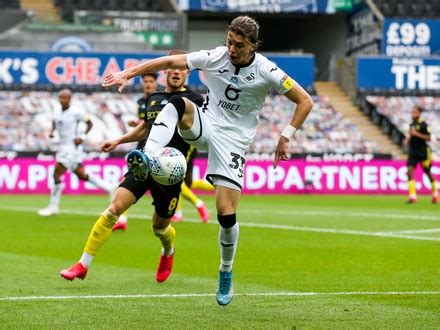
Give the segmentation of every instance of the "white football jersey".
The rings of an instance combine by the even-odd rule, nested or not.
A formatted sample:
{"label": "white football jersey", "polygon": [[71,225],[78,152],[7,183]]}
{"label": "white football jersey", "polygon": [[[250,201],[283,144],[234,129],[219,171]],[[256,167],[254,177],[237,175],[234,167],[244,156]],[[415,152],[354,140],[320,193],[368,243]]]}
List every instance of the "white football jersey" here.
{"label": "white football jersey", "polygon": [[84,111],[76,107],[70,106],[69,108],[63,111],[59,110],[54,118],[55,126],[59,136],[59,149],[64,149],[68,148],[75,147],[74,141],[73,140],[81,135],[79,128],[80,123],[90,120]]}
{"label": "white football jersey", "polygon": [[244,148],[248,147],[254,138],[259,120],[258,116],[262,109],[268,91],[272,87],[282,95],[293,87],[294,81],[272,62],[260,54],[256,54],[254,61],[246,67],[239,67],[232,64],[229,58],[227,47],[223,46],[210,50],[203,50],[187,54],[187,65],[190,70],[198,69],[203,71],[208,90],[208,94],[203,108],[211,119],[213,127],[220,129],[230,137],[236,145]]}

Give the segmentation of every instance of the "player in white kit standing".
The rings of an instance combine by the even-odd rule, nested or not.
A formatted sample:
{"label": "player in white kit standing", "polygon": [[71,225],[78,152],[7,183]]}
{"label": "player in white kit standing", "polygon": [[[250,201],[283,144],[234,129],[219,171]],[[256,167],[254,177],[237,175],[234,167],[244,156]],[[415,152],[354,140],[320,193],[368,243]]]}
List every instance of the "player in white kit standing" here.
{"label": "player in white kit standing", "polygon": [[[111,195],[114,189],[112,185],[98,177],[85,173],[82,163],[83,159],[83,148],[82,144],[86,138],[86,134],[91,130],[93,124],[84,111],[71,105],[72,93],[69,89],[63,89],[58,94],[61,107],[60,111],[55,114],[51,131],[49,137],[53,139],[55,130],[57,130],[59,135],[59,147],[56,156],[56,164],[53,177],[54,181],[51,191],[49,206],[38,211],[38,214],[42,216],[52,216],[59,213],[59,206],[60,198],[64,185],[61,181],[61,177],[68,169],[76,174],[80,180],[89,181],[99,188],[103,189]],[[79,134],[78,127],[81,122],[84,122],[88,125],[86,130],[83,134]]]}
{"label": "player in white kit standing", "polygon": [[[273,88],[296,104],[291,121],[282,132],[275,151],[274,166],[281,160],[288,160],[289,140],[301,126],[313,107],[313,102],[309,94],[298,84],[267,58],[257,53],[259,24],[249,16],[239,16],[232,21],[228,28],[226,46],[182,55],[160,57],[123,71],[110,74],[104,80],[103,87],[118,85],[120,93],[129,79],[147,72],[156,72],[167,68],[194,69],[203,70],[209,91],[205,103],[202,107],[198,107],[187,99],[178,97],[171,99],[157,118],[147,141],[144,152],[134,151],[128,155],[129,166],[139,172],[148,174],[148,156],[166,145],[171,138],[177,125],[181,136],[189,143],[199,149],[208,151],[208,161],[207,178],[216,187],[216,200],[217,216],[220,227],[219,235],[221,258],[219,274],[219,283],[216,298],[219,305],[228,305],[232,299],[232,266],[238,241],[239,226],[235,216],[242,188],[246,148],[251,144],[259,121],[258,117],[269,89]],[[143,175],[139,175],[139,180],[143,179]]]}

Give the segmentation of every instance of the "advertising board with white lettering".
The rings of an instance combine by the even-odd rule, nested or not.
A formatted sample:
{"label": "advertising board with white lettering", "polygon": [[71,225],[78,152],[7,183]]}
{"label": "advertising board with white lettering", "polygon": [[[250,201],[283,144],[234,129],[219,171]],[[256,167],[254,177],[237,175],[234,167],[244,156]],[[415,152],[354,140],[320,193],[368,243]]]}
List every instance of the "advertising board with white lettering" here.
{"label": "advertising board with white lettering", "polygon": [[433,55],[440,55],[440,19],[385,19],[383,23],[381,51],[385,55],[394,57],[398,56],[407,57],[427,57]]}
{"label": "advertising board with white lettering", "polygon": [[[303,160],[281,162],[275,170],[271,161],[248,161],[245,167],[243,192],[247,194],[301,194],[305,193],[320,194],[407,194],[407,170],[405,161],[386,160],[382,161],[346,161],[328,162],[324,161],[310,162]],[[53,181],[54,162],[32,158],[0,159],[0,194],[48,194]],[[89,160],[84,162],[86,173],[92,173],[113,184],[117,184],[127,169],[124,159],[110,158],[106,160]],[[81,181],[74,175],[66,173],[64,177],[65,189],[63,193],[70,194],[103,194],[104,192],[98,189],[88,182]],[[428,178],[424,176],[420,168],[415,172],[417,191],[422,194],[430,194],[431,185]],[[196,159],[193,174],[194,179],[205,178],[207,167],[207,159]],[[432,174],[440,180],[440,163],[434,163],[432,167]]]}
{"label": "advertising board with white lettering", "polygon": [[372,89],[378,88],[383,89],[412,90],[440,90],[440,57],[421,58],[377,57],[357,57],[357,88]]}
{"label": "advertising board with white lettering", "polygon": [[[26,52],[2,51],[0,55],[0,83],[10,85],[67,85],[71,84],[80,85],[99,85],[107,74],[137,65],[145,60],[152,59],[166,54],[155,53],[139,54],[124,54],[98,53],[86,54],[70,53]],[[312,88],[314,81],[314,55],[277,55],[267,55],[270,60],[274,62],[301,85],[305,88]],[[191,74],[188,84],[192,86],[203,86],[203,76],[199,72]],[[131,80],[128,85],[137,83],[137,80]]]}
{"label": "advertising board with white lettering", "polygon": [[178,0],[177,2],[182,10],[189,11],[229,12],[253,12],[276,13],[282,12],[323,13],[334,13],[335,11],[334,1],[328,0]]}

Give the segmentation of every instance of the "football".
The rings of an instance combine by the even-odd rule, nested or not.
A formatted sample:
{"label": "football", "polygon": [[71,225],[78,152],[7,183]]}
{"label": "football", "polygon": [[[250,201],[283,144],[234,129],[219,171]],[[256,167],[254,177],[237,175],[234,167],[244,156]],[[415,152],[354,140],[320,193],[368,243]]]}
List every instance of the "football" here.
{"label": "football", "polygon": [[183,180],[186,172],[187,165],[186,160],[183,154],[178,150],[174,148],[170,147],[165,147],[160,149],[151,157],[150,162],[150,172],[154,180],[160,184],[165,185],[173,185],[178,183]]}

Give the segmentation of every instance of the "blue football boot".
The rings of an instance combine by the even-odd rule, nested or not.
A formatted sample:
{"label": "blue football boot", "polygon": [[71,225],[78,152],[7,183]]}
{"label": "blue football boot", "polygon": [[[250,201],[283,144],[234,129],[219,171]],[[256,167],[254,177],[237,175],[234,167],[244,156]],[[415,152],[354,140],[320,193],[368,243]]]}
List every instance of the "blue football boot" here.
{"label": "blue football boot", "polygon": [[132,172],[136,181],[144,181],[147,179],[149,172],[149,159],[147,155],[143,152],[137,149],[135,149],[130,152],[127,157],[127,161],[128,167]]}
{"label": "blue football boot", "polygon": [[225,272],[219,271],[219,286],[218,290],[216,294],[217,303],[220,305],[228,305],[231,301],[233,296],[232,281],[232,271],[230,272]]}

